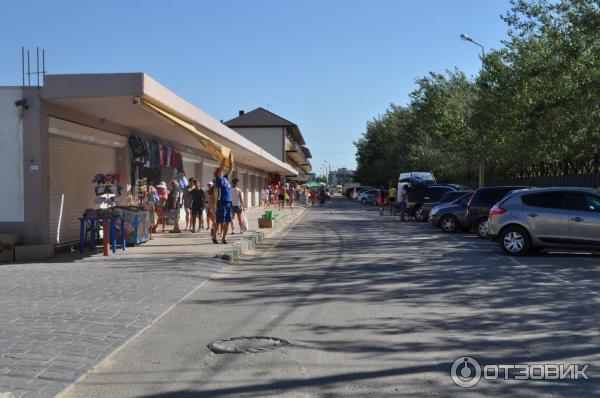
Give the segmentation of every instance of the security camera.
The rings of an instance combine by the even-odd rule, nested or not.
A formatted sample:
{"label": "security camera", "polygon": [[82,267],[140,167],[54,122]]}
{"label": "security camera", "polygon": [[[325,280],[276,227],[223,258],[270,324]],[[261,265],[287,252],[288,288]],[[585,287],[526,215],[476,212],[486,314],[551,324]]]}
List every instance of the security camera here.
{"label": "security camera", "polygon": [[26,99],[23,99],[19,100],[14,102],[16,103],[14,103],[16,107],[22,107],[23,109],[27,109],[29,108],[27,104],[27,100]]}
{"label": "security camera", "polygon": [[133,97],[132,101],[134,105],[139,104],[141,100],[139,96],[134,96],[136,97]]}

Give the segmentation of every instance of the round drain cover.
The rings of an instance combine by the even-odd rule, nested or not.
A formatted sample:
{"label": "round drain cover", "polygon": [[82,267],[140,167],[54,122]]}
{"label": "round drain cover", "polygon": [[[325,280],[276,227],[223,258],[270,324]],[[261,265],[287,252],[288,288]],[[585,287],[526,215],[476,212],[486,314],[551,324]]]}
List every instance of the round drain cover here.
{"label": "round drain cover", "polygon": [[209,344],[208,346],[213,352],[218,354],[227,353],[256,353],[271,350],[288,345],[289,343],[285,340],[273,337],[259,336],[253,337],[236,337],[228,339],[219,340]]}

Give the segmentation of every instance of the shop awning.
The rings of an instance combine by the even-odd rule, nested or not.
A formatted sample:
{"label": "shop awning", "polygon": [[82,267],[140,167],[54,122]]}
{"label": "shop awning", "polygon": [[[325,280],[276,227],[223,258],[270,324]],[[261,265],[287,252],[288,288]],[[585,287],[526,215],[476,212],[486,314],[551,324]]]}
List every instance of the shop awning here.
{"label": "shop awning", "polygon": [[190,123],[163,109],[151,103],[145,99],[141,98],[142,105],[157,113],[161,116],[182,127],[192,134],[219,162],[224,162],[224,169],[233,169],[234,163],[234,158],[231,149],[224,146],[215,141],[200,131],[194,124]]}
{"label": "shop awning", "polygon": [[[297,170],[289,164],[273,155],[263,148],[228,127],[221,122],[185,100],[144,73],[110,73],[100,74],[46,75],[41,94],[42,100],[51,105],[50,110],[52,115],[68,120],[78,117],[73,112],[97,119],[109,131],[127,136],[138,133],[179,147],[206,160],[213,158],[217,161],[222,158],[229,159],[229,152],[221,150],[222,146],[235,154],[235,165],[263,173],[276,173],[283,176],[298,175]],[[143,105],[141,99],[145,100],[164,112],[159,112],[153,108]],[[221,145],[214,146],[204,136]]]}

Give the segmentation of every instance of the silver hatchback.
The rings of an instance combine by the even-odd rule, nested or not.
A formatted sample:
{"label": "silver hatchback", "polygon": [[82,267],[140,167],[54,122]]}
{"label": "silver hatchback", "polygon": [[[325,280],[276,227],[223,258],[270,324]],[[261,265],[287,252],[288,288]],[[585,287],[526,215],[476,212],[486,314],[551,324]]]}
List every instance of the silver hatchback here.
{"label": "silver hatchback", "polygon": [[600,191],[589,188],[562,188],[542,188],[514,191],[507,196],[490,210],[488,222],[488,237],[493,240],[499,241],[502,249],[507,255],[524,255],[533,250],[539,250],[545,248],[577,248],[600,249]]}

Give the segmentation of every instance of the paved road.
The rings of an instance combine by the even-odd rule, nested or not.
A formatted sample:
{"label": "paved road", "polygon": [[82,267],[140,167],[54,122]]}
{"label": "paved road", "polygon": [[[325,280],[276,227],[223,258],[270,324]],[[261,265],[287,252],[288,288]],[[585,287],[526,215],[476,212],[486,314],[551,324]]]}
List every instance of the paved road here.
{"label": "paved road", "polygon": [[[256,397],[275,396],[298,397],[393,396],[430,397],[469,396],[587,397],[600,396],[600,256],[548,254],[514,261],[500,254],[498,246],[469,235],[442,235],[424,224],[402,223],[391,217],[380,217],[371,209],[338,198],[330,206],[310,210],[286,235],[267,243],[240,264],[230,266],[186,297],[155,325],[125,345],[63,394],[67,397]],[[548,381],[482,380],[474,387],[466,390],[451,383],[450,366],[456,358],[469,355],[483,364],[568,363],[592,364],[587,373],[591,380]],[[211,341],[239,336],[266,336],[287,339],[289,346],[255,354],[214,354],[206,347]]]}

